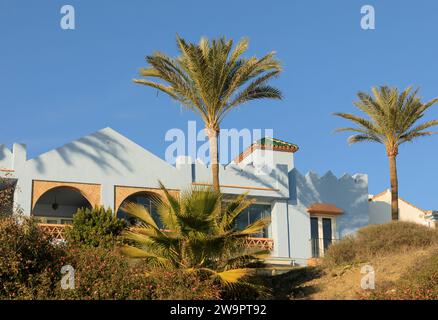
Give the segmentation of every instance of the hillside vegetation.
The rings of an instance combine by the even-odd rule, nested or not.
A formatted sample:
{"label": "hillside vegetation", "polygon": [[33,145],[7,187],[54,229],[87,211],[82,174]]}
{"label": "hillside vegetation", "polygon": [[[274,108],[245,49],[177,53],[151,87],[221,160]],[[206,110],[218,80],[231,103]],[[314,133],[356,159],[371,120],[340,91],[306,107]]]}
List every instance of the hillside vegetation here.
{"label": "hillside vegetation", "polygon": [[[400,222],[391,222],[386,224],[369,226],[358,231],[355,236],[348,237],[330,247],[320,266],[300,268],[272,278],[271,283],[271,289],[276,299],[426,299],[438,299],[438,231],[412,223]],[[365,290],[361,288],[361,279],[366,275],[361,273],[361,268],[366,265],[370,266],[374,269],[375,279],[375,290],[369,289]]]}

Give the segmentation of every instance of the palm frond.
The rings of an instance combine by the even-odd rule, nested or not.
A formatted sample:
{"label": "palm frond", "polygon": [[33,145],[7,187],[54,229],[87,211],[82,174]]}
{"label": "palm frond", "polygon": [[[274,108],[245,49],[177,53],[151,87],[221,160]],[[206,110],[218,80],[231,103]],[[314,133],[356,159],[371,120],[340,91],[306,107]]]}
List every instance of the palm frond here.
{"label": "palm frond", "polygon": [[368,118],[346,113],[335,113],[335,115],[355,123],[359,127],[348,127],[336,129],[336,132],[353,132],[358,134],[348,137],[348,143],[354,143],[367,141],[383,143],[390,154],[397,154],[399,145],[405,142],[421,137],[430,135],[435,133],[428,131],[422,131],[438,124],[438,120],[431,120],[419,125],[415,125],[424,117],[426,110],[436,103],[438,103],[438,98],[422,103],[417,90],[409,87],[399,93],[399,89],[386,86],[372,87],[372,95],[362,92],[358,93],[359,100],[354,103]]}

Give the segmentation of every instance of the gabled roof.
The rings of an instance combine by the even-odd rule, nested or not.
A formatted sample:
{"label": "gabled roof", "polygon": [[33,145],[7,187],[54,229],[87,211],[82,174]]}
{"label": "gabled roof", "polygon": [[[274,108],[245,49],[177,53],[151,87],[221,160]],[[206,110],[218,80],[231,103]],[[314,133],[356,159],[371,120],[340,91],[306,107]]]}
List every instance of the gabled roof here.
{"label": "gabled roof", "polygon": [[[388,189],[385,190],[376,195],[372,196],[369,197],[369,201],[375,201],[388,193],[390,193],[390,190]],[[416,209],[425,213],[429,212],[428,211],[420,208],[408,201],[403,198],[399,197],[399,201],[402,201],[408,205]]]}
{"label": "gabled roof", "polygon": [[238,156],[233,160],[237,163],[241,162],[244,159],[249,155],[256,149],[270,150],[295,153],[299,149],[297,145],[281,140],[270,137],[266,137],[257,141],[252,144],[244,151]]}

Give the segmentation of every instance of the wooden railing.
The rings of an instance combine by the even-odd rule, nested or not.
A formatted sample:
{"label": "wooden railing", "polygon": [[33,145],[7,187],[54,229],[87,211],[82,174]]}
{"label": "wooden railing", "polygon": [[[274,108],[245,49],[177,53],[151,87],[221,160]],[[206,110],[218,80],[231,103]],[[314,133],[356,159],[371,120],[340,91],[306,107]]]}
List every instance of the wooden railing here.
{"label": "wooden railing", "polygon": [[273,239],[269,238],[261,238],[249,237],[246,239],[246,243],[248,247],[253,248],[259,248],[259,249],[272,251],[273,249]]}
{"label": "wooden railing", "polygon": [[61,224],[52,224],[40,223],[38,224],[41,229],[48,234],[55,240],[63,241],[64,239],[64,234],[65,228],[69,225]]}
{"label": "wooden railing", "polygon": [[[62,224],[53,224],[39,223],[40,228],[49,235],[55,240],[64,241],[64,235],[65,229],[70,225]],[[264,250],[269,250],[269,251],[273,250],[273,240],[270,238],[261,238],[249,237],[246,239],[246,243],[249,248],[256,248]]]}

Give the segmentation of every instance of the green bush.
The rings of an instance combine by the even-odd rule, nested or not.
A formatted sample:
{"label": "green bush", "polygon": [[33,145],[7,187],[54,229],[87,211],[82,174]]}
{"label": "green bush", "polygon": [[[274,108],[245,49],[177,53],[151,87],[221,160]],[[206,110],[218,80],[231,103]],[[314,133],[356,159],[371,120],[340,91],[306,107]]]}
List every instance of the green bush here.
{"label": "green bush", "polygon": [[0,178],[0,217],[2,217],[11,216],[13,212],[13,197],[15,189],[15,184],[14,180],[9,179],[1,177]]}
{"label": "green bush", "polygon": [[216,300],[221,298],[221,288],[210,279],[200,278],[196,273],[187,273],[180,269],[167,269],[153,268],[148,273],[148,278],[152,281],[154,289],[153,290],[153,299],[164,300]]}
{"label": "green bush", "polygon": [[63,251],[61,247],[57,247],[52,245],[50,237],[42,232],[35,221],[29,218],[8,217],[0,219],[0,299],[35,299],[44,298],[52,294],[54,289],[54,285],[59,278],[59,272],[62,265]]}
{"label": "green bush", "polygon": [[55,298],[64,299],[98,300],[105,299],[129,300],[168,299],[213,299],[219,296],[218,290],[213,286],[211,282],[202,280],[195,275],[185,274],[179,270],[157,269],[149,269],[144,263],[135,263],[122,256],[114,249],[85,247],[83,246],[78,248],[69,248],[66,261],[75,268],[75,289],[62,290],[59,285]]}
{"label": "green bush", "polygon": [[91,247],[113,247],[117,242],[121,233],[126,226],[126,222],[117,218],[113,213],[111,209],[106,210],[102,207],[91,209],[86,208],[82,208],[77,211],[73,218],[73,223],[71,227],[67,228],[65,235],[67,242],[77,245],[83,245]]}
{"label": "green bush", "polygon": [[[75,246],[70,244],[67,246],[53,243],[51,238],[41,230],[33,219],[9,217],[0,219],[0,299],[78,299],[82,300],[101,299],[216,299],[220,298],[220,290],[208,279],[204,279],[193,273],[187,273],[180,270],[152,268],[143,262],[134,262],[130,259],[122,255],[115,248],[96,247],[81,245]],[[75,271],[75,289],[61,289],[61,268],[66,265],[71,265]]]}
{"label": "green bush", "polygon": [[379,225],[371,225],[358,230],[354,236],[348,237],[330,246],[324,258],[324,265],[329,266],[366,261],[373,257],[385,254],[391,253],[410,248],[423,248],[438,243],[438,232],[425,226],[413,223],[397,221]]}
{"label": "green bush", "polygon": [[127,259],[118,254],[114,249],[109,249],[101,247],[90,247],[83,246],[68,248],[67,253],[66,263],[72,266],[75,271],[74,289],[63,289],[59,286],[57,287],[56,298],[63,299],[97,300],[104,299],[151,299],[153,287],[150,282],[140,271],[129,265]]}

